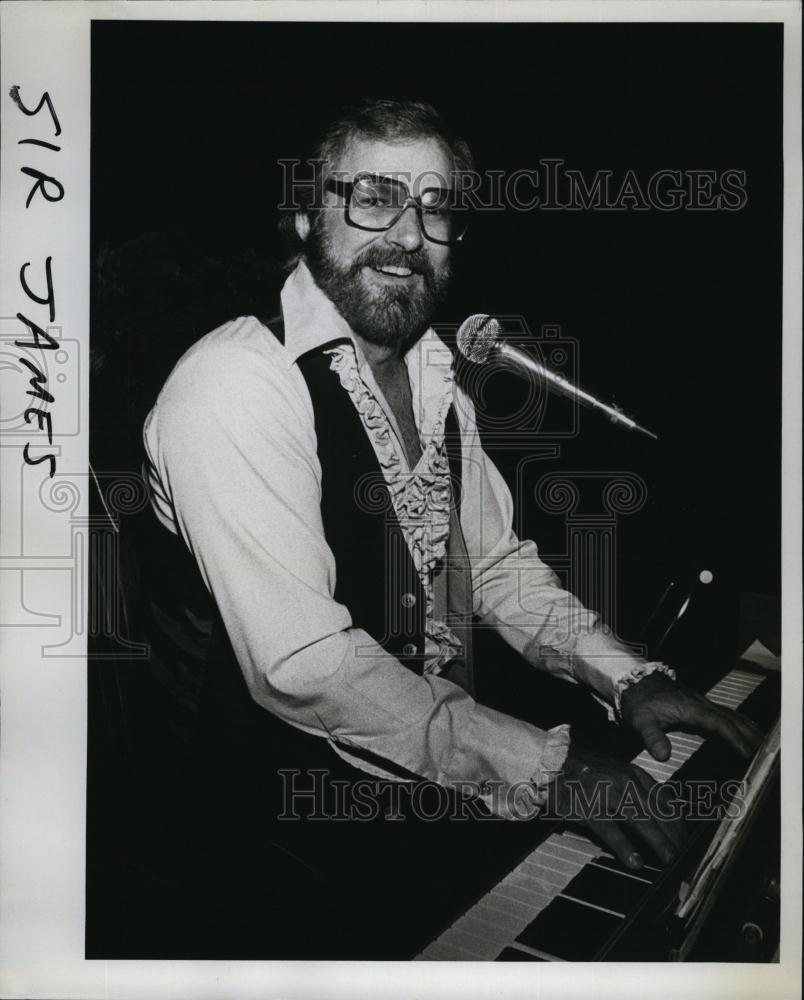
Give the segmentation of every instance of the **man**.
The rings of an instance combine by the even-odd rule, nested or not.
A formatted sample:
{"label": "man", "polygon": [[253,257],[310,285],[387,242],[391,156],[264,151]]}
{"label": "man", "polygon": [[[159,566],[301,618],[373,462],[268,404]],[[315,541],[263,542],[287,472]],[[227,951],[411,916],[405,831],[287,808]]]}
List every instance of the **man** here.
{"label": "man", "polygon": [[327,743],[360,774],[416,777],[475,795],[499,817],[525,819],[548,807],[587,823],[626,866],[640,868],[645,847],[667,863],[682,839],[676,824],[632,817],[627,826],[575,811],[574,784],[591,794],[601,780],[618,800],[628,792],[647,804],[651,780],[637,768],[575,746],[567,724],[547,731],[478,703],[472,696],[471,615],[494,627],[526,662],[521,669],[538,668],[591,689],[660,761],[670,754],[664,731],[684,727],[720,737],[748,757],[760,738],[752,724],[675,683],[669,667],[644,662],[612,640],[594,616],[563,590],[530,541],[519,542],[512,530],[513,500],[500,474],[482,450],[471,402],[454,381],[451,354],[428,324],[448,286],[456,245],[465,236],[461,212],[454,206],[456,178],[472,164],[468,149],[426,104],[369,99],[345,110],[320,141],[316,191],[287,219],[297,258],[281,294],[281,316],[265,324],[253,317],[238,318],[204,337],[177,363],[145,425],[148,472],[157,519],[193,554],[254,702],[288,725]]}

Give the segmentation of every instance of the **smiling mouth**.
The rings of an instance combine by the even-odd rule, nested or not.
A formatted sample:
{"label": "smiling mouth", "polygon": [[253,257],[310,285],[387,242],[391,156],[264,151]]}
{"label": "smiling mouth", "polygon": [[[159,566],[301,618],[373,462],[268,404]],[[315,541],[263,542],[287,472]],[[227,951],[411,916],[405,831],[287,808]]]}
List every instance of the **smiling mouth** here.
{"label": "smiling mouth", "polygon": [[394,265],[382,265],[380,266],[372,266],[371,269],[381,274],[395,278],[407,278],[411,276],[415,273],[412,269],[407,267]]}

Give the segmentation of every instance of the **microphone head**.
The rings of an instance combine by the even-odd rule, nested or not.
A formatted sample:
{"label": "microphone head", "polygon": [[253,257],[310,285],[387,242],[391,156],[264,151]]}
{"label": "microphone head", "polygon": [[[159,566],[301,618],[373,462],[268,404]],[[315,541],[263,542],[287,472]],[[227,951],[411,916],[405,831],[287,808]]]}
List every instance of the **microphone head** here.
{"label": "microphone head", "polygon": [[457,334],[457,346],[462,355],[474,363],[481,364],[486,361],[502,332],[499,322],[492,317],[484,314],[474,314],[466,319],[459,328]]}

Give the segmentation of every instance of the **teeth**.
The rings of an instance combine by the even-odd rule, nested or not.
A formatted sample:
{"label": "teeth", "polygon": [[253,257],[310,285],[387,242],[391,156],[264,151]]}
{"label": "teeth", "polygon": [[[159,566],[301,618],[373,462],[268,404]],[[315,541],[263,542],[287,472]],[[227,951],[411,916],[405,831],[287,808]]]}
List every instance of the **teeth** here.
{"label": "teeth", "polygon": [[380,271],[398,276],[408,276],[412,274],[412,270],[408,268],[390,265],[386,265],[379,268]]}

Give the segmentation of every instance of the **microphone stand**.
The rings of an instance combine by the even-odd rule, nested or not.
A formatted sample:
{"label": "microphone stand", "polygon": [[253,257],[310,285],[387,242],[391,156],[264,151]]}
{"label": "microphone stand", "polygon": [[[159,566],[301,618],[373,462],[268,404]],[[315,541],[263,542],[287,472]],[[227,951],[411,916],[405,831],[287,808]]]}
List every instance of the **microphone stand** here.
{"label": "microphone stand", "polygon": [[495,343],[493,348],[501,358],[505,359],[514,370],[524,368],[548,382],[551,388],[565,396],[584,405],[602,412],[607,415],[612,422],[646,435],[657,441],[659,436],[642,427],[616,407],[605,404],[580,388],[573,385],[562,376],[551,371],[536,361],[527,353],[501,340]]}

